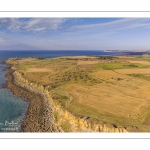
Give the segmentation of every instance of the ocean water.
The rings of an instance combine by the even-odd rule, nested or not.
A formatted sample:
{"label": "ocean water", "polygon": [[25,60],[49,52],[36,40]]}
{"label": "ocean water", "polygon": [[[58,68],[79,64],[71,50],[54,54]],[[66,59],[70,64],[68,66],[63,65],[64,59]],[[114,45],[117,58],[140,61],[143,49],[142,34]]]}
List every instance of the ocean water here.
{"label": "ocean water", "polygon": [[2,71],[2,69],[6,66],[0,64],[0,132],[15,132],[19,131],[21,122],[23,120],[24,116],[25,113],[28,105],[24,100],[13,95],[9,90],[10,89],[5,88],[1,88],[1,84],[5,83],[7,79],[5,76],[6,71]]}
{"label": "ocean water", "polygon": [[[0,132],[18,132],[20,127],[21,122],[24,118],[28,105],[28,103],[23,99],[15,96],[11,93],[9,89],[5,88],[2,88],[1,85],[6,82],[7,78],[5,76],[6,72],[1,70],[7,66],[5,65],[0,64]],[[118,55],[118,53],[107,52],[101,51],[97,51],[93,50],[89,51],[67,51],[63,50],[59,51],[54,50],[48,51],[37,51],[33,50],[35,51],[0,51],[0,62],[3,61],[7,60],[9,58],[13,58],[17,57],[18,58],[33,57],[52,58],[62,56],[69,56],[88,55],[107,56],[114,55]]]}

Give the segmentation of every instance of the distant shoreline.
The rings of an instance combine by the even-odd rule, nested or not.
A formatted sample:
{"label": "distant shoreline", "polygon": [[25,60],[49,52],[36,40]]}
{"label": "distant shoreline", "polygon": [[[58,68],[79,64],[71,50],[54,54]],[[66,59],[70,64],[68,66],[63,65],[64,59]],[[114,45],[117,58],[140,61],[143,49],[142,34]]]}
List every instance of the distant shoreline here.
{"label": "distant shoreline", "polygon": [[120,55],[150,55],[150,50],[104,50],[104,52],[109,52],[107,53],[112,52],[120,53]]}

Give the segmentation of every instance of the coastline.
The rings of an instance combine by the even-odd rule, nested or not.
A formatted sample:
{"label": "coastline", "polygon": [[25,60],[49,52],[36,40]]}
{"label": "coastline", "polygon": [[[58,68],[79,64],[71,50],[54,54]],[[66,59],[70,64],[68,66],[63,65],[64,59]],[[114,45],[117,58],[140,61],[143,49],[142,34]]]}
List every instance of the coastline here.
{"label": "coastline", "polygon": [[48,103],[48,100],[47,102],[42,94],[31,91],[30,91],[27,89],[17,85],[15,82],[15,78],[13,75],[14,70],[11,69],[12,65],[8,65],[7,63],[4,63],[8,66],[3,69],[8,72],[6,74],[7,79],[5,87],[9,89],[13,94],[13,95],[26,99],[28,104],[28,107],[25,118],[22,122],[21,127],[21,132],[60,132],[60,129],[56,127],[54,123],[53,124],[52,109]]}
{"label": "coastline", "polygon": [[[44,86],[29,81],[25,78],[23,78],[21,74],[15,69],[13,65],[6,62],[4,63],[8,66],[10,66],[5,68],[5,71],[7,71],[6,75],[5,75],[8,79],[6,83],[6,87],[11,90],[12,93],[16,96],[26,99],[29,104],[25,119],[24,120],[21,125],[21,132],[126,132],[128,131],[124,128],[118,128],[104,124],[92,124],[85,120],[84,119],[75,117],[75,116],[66,110],[64,109],[57,103],[52,99],[48,89],[50,88],[48,87],[42,87]],[[60,118],[58,122],[57,118]],[[54,112],[58,114],[54,114],[54,113]]]}

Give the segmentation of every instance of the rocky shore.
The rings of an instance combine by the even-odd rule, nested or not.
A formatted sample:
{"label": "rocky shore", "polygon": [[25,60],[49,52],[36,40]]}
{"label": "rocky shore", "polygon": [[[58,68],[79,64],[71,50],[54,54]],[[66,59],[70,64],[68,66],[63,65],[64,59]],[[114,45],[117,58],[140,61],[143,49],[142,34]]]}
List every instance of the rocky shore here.
{"label": "rocky shore", "polygon": [[38,93],[33,91],[29,91],[27,88],[24,88],[18,85],[15,80],[13,73],[14,73],[14,70],[11,69],[11,66],[5,68],[5,71],[7,71],[6,76],[8,79],[6,83],[6,87],[10,89],[13,94],[19,97],[26,99],[29,103],[29,104],[25,119],[22,123],[21,126],[21,131],[24,132],[59,132],[62,130],[55,126],[52,114],[52,111],[49,100],[46,99],[42,93]]}
{"label": "rocky shore", "polygon": [[124,128],[117,127],[111,126],[110,127],[105,124],[93,124],[89,123],[86,119],[76,117],[68,111],[62,108],[57,102],[53,100],[50,93],[51,87],[52,86],[47,86],[45,87],[42,85],[32,82],[28,81],[27,79],[23,77],[21,73],[16,70],[14,66],[10,65],[8,65],[10,66],[4,69],[7,71],[6,76],[8,79],[6,85],[6,87],[10,89],[13,94],[19,97],[26,99],[29,103],[28,109],[24,121],[22,122],[21,129],[22,132],[126,132],[128,131]]}

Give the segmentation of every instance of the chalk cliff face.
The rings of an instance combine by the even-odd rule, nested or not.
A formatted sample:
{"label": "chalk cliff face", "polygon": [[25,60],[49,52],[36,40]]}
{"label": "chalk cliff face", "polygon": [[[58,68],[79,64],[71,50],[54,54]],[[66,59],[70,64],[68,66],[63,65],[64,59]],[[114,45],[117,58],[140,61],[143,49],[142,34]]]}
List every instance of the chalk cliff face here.
{"label": "chalk cliff face", "polygon": [[[80,118],[78,118],[73,115],[68,111],[64,109],[55,101],[51,98],[51,96],[50,92],[51,86],[47,86],[45,87],[42,85],[32,82],[28,81],[27,79],[23,77],[22,72],[21,74],[18,70],[14,71],[13,76],[14,76],[15,84],[16,84],[31,91],[33,91],[42,94],[44,98],[50,101],[51,106],[53,110],[53,112],[57,112],[59,117],[59,120],[56,121],[55,115],[53,115],[55,121],[56,126],[58,126],[62,132],[64,131],[65,133],[65,129],[63,129],[63,124],[67,121],[69,124],[69,128],[71,128],[67,131],[74,132],[127,132],[125,128],[109,127],[107,125],[103,124],[92,124],[85,120]],[[12,68],[13,69],[15,70],[16,69]]]}

